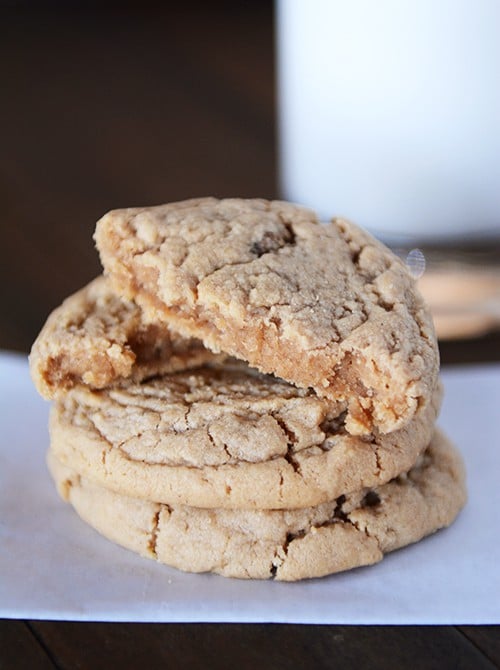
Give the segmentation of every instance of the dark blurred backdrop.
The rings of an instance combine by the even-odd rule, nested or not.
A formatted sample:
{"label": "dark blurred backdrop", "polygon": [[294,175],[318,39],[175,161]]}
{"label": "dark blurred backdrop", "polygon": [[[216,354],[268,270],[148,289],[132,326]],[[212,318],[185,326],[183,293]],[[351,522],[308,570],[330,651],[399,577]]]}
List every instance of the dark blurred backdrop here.
{"label": "dark blurred backdrop", "polygon": [[[0,315],[0,348],[27,352],[51,309],[101,271],[92,236],[96,220],[111,208],[154,204],[202,195],[257,197],[280,197],[277,175],[274,28],[274,4],[272,0],[185,1],[181,3],[123,2],[0,2]],[[492,334],[475,341],[442,342],[442,362],[500,360],[499,334]]]}
{"label": "dark blurred backdrop", "polygon": [[110,208],[160,203],[204,194],[276,197],[274,107],[273,2],[187,2],[179,3],[0,3],[0,194],[1,216],[0,239],[2,254],[0,282],[3,311],[0,321],[0,347],[27,351],[50,309],[101,270],[91,237],[96,220]]}

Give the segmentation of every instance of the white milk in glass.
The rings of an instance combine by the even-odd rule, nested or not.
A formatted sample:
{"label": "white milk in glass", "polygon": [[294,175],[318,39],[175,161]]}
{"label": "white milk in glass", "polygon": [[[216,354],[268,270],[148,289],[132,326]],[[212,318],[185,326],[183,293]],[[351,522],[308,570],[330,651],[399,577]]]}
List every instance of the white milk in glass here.
{"label": "white milk in glass", "polygon": [[280,0],[277,4],[280,164],[283,197],[315,208],[325,220],[335,215],[347,217],[387,240],[409,237],[427,241],[500,235],[500,0]]}

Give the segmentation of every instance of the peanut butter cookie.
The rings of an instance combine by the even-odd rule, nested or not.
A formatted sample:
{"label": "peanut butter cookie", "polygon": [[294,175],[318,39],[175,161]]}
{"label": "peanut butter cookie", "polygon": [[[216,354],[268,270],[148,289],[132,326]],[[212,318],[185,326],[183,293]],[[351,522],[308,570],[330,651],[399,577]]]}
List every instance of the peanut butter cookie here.
{"label": "peanut butter cookie", "polygon": [[70,464],[84,476],[120,493],[164,503],[217,508],[295,508],[316,505],[363,487],[383,484],[412,466],[431,438],[441,398],[440,388],[435,390],[432,401],[422,406],[406,426],[390,434],[350,435],[345,429],[345,403],[335,403],[316,394],[254,371],[244,364],[235,365],[224,363],[159,377],[139,383],[128,382],[98,391],[81,386],[72,388],[53,406],[50,424],[52,450],[62,462]]}
{"label": "peanut butter cookie", "polygon": [[378,562],[389,552],[414,542],[452,522],[464,504],[466,496],[463,467],[459,454],[441,433],[436,433],[426,451],[410,471],[375,489],[365,488],[316,507],[294,510],[235,510],[205,509],[161,504],[118,494],[103,487],[61,463],[53,453],[49,453],[49,466],[61,496],[71,503],[81,518],[111,540],[145,556],[185,571],[218,573],[225,576],[243,578],[271,578],[288,581],[321,576]]}
{"label": "peanut butter cookie", "polygon": [[148,313],[152,322],[163,323],[187,337],[200,338],[213,352],[221,351],[245,361],[264,372],[274,374],[302,388],[312,387],[322,397],[347,403],[346,430],[352,434],[369,434],[374,428],[387,433],[402,427],[432,395],[438,374],[438,350],[430,314],[403,263],[383,245],[351,223],[339,219],[323,226],[311,210],[280,201],[203,198],[154,207],[117,210],[106,214],[97,224],[95,237],[105,270],[119,293],[138,302]]}
{"label": "peanut butter cookie", "polygon": [[147,322],[141,309],[133,302],[121,299],[112,289],[109,280],[104,277],[99,277],[68,298],[52,312],[33,345],[30,356],[31,375],[38,391],[45,398],[52,399],[77,384],[86,384],[93,388],[103,388],[120,379],[138,380],[157,374],[188,368],[216,358],[200,341],[192,338],[186,339],[173,332],[164,324]]}

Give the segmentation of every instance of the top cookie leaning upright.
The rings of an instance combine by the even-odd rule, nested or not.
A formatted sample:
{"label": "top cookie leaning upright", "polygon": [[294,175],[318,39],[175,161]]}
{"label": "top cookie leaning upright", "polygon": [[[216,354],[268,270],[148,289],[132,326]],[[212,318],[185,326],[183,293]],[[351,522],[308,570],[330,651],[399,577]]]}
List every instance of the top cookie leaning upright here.
{"label": "top cookie leaning upright", "polygon": [[280,201],[202,198],[159,206],[110,211],[97,224],[95,238],[104,267],[119,294],[136,300],[155,320],[164,321],[183,335],[198,337],[213,351],[223,351],[301,387],[313,387],[319,395],[348,401],[346,426],[350,433],[391,432],[408,422],[419,405],[428,402],[438,377],[438,351],[431,317],[403,263],[385,247],[353,224],[337,219],[323,226],[311,210]]}

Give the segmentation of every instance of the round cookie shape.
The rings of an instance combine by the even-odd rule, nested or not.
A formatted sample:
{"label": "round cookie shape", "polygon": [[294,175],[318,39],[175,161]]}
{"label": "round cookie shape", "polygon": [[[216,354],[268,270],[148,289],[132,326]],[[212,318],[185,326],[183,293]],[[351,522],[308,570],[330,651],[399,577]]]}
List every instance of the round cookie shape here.
{"label": "round cookie shape", "polygon": [[114,292],[108,279],[102,275],[68,298],[51,313],[33,345],[30,355],[30,370],[35,385],[40,394],[48,400],[58,396],[78,384],[86,384],[94,388],[103,388],[121,379],[130,378],[137,381],[153,375],[194,367],[218,357],[206,349],[200,341],[192,338],[187,339],[170,330],[165,323],[148,323],[142,311],[135,303],[122,299]]}
{"label": "round cookie shape", "polygon": [[209,349],[242,359],[265,373],[272,373],[302,388],[312,387],[321,397],[347,402],[346,429],[352,434],[368,434],[374,429],[387,433],[404,426],[433,393],[438,372],[438,350],[431,318],[406,267],[394,254],[368,234],[347,221],[337,219],[323,226],[309,209],[279,201],[203,198],[154,207],[110,211],[97,223],[95,238],[105,270],[118,292],[139,302],[155,323],[166,323],[185,336],[200,338]]}
{"label": "round cookie shape", "polygon": [[49,452],[48,463],[60,495],[71,503],[81,518],[109,539],[140,554],[185,571],[198,572],[214,572],[228,577],[268,579],[291,581],[322,576],[378,562],[389,552],[414,542],[453,522],[466,500],[464,469],[459,454],[442,434],[436,433],[427,449],[410,471],[375,489],[365,488],[316,507],[294,510],[232,510],[169,506],[118,494],[95,483],[60,462],[53,452]]}
{"label": "round cookie shape", "polygon": [[345,403],[334,403],[318,396],[310,389],[302,389],[257,372],[244,365],[227,362],[135,383],[127,382],[98,392],[79,386],[68,391],[53,407],[50,422],[51,446],[57,458],[83,475],[117,492],[162,503],[211,508],[283,509],[313,506],[366,486],[378,486],[410,468],[430,441],[441,398],[441,388],[436,389],[430,402],[422,406],[408,424],[391,434],[350,435],[345,429]]}

